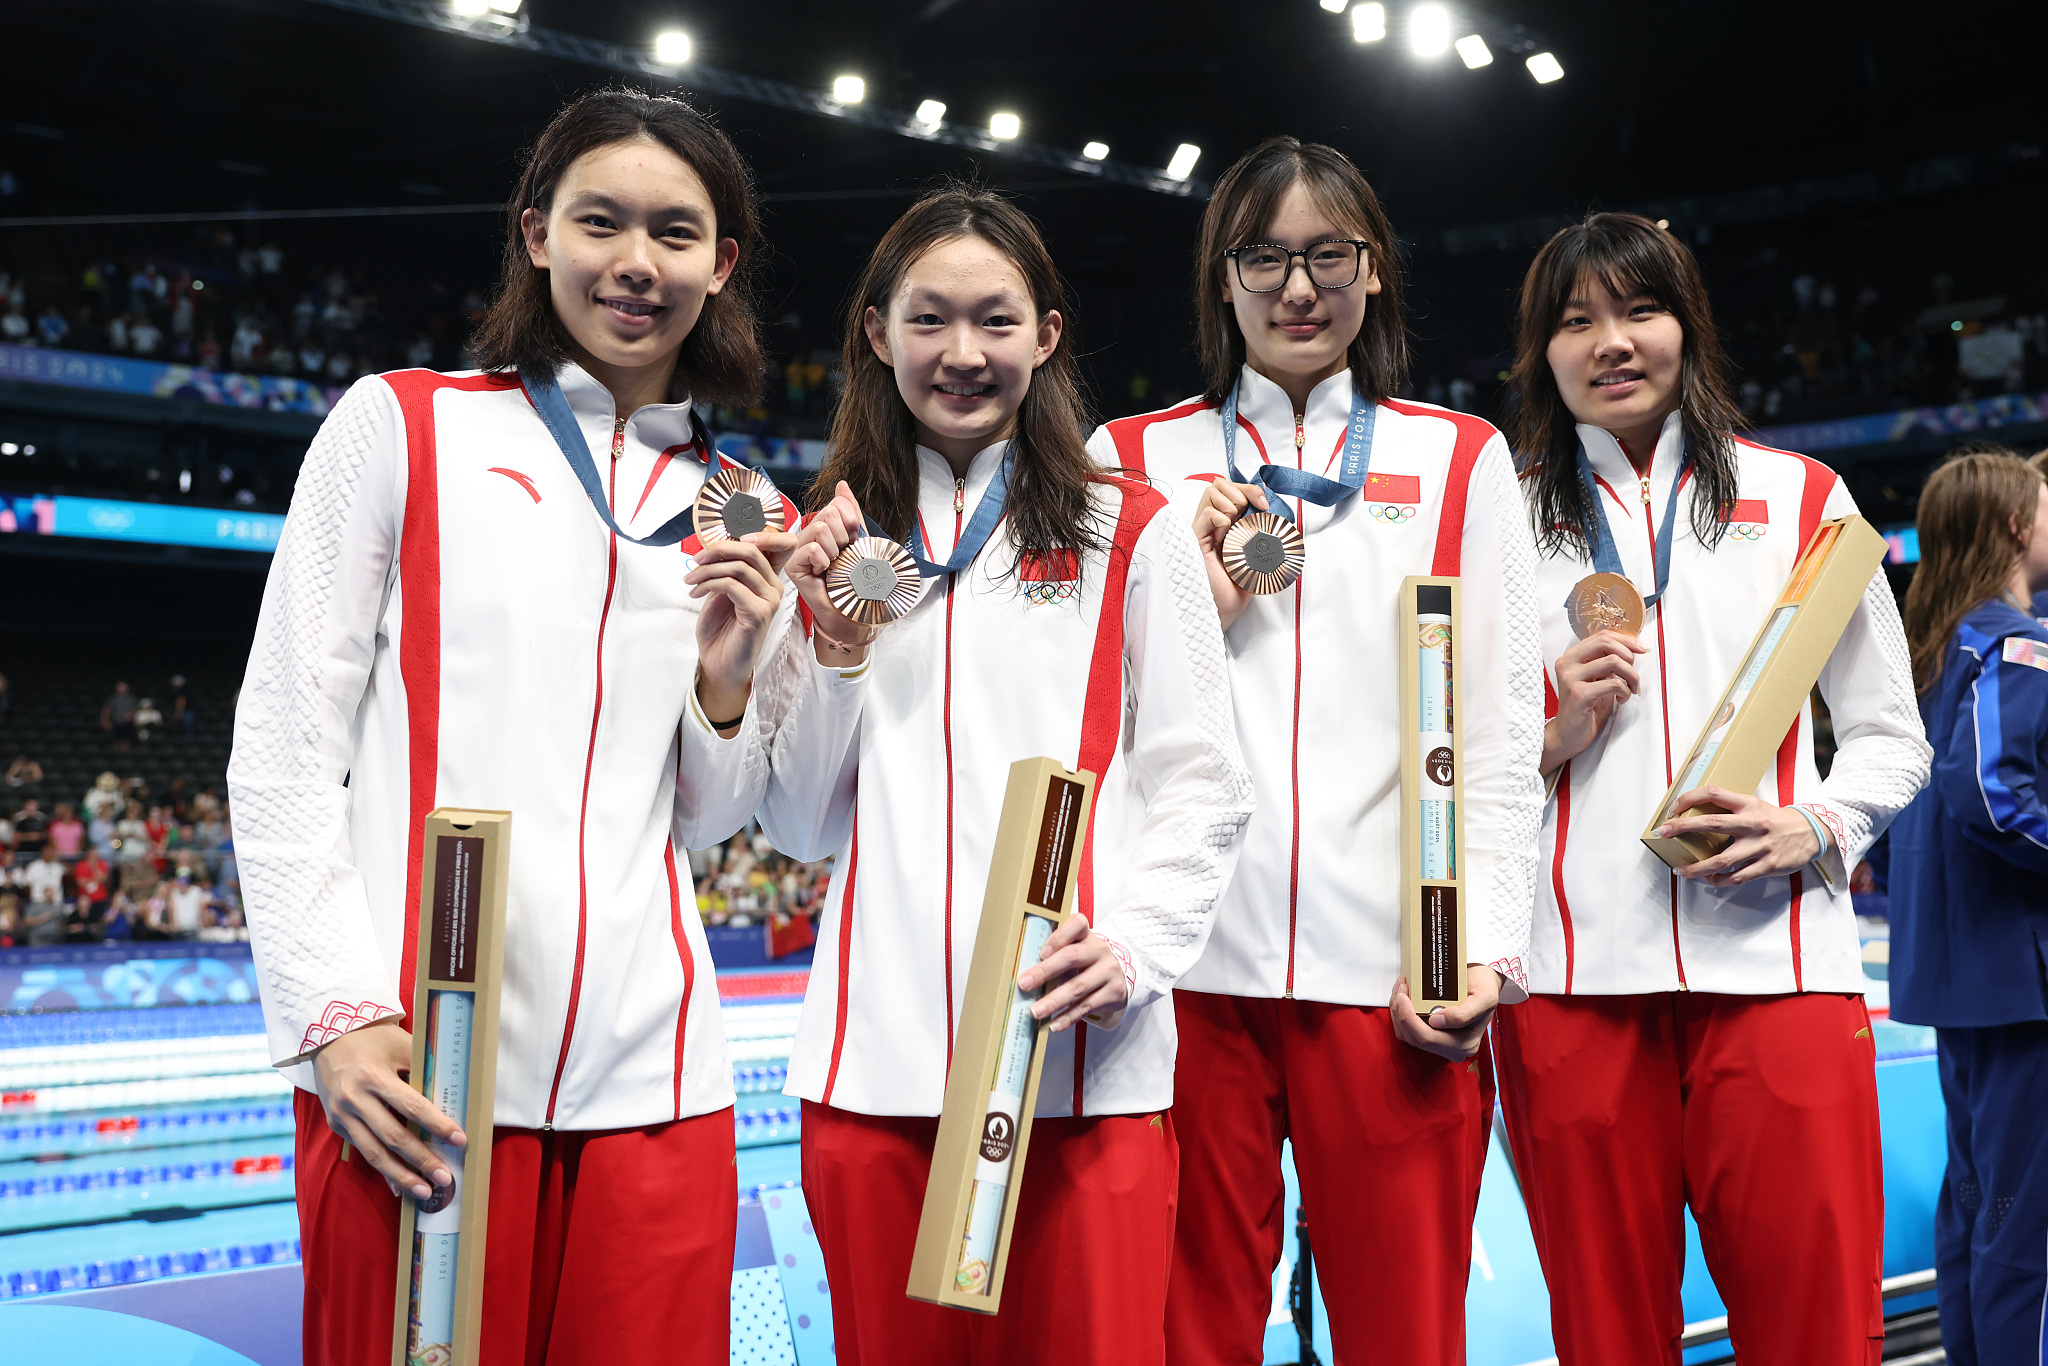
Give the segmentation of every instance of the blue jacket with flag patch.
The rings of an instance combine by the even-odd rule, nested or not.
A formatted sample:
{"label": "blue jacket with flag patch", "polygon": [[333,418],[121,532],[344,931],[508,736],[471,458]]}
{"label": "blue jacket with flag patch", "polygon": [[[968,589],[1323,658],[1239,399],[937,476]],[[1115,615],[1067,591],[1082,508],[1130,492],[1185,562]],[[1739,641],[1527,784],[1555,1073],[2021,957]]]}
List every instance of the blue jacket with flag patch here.
{"label": "blue jacket with flag patch", "polygon": [[1892,1015],[1903,1022],[1947,1027],[1981,1027],[2048,1019],[2048,786],[2048,628],[2010,602],[1992,601],[1966,615],[1949,647],[1938,684],[1920,703],[1935,754],[1932,780],[1893,825],[1890,875]]}

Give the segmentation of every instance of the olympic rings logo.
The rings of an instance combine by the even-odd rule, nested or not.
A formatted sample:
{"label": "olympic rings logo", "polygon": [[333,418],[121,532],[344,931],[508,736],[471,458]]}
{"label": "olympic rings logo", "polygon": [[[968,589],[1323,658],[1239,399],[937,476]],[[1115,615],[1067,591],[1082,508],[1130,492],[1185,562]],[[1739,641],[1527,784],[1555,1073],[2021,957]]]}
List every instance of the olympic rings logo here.
{"label": "olympic rings logo", "polygon": [[1751,523],[1730,524],[1729,534],[1740,540],[1755,542],[1762,540],[1768,529],[1766,525]]}
{"label": "olympic rings logo", "polygon": [[1371,508],[1371,514],[1376,521],[1387,524],[1395,524],[1404,523],[1415,518],[1419,509],[1414,505],[1374,504]]}
{"label": "olympic rings logo", "polygon": [[1028,601],[1036,605],[1044,605],[1073,598],[1078,590],[1078,583],[1072,580],[1031,582],[1027,585],[1025,593]]}

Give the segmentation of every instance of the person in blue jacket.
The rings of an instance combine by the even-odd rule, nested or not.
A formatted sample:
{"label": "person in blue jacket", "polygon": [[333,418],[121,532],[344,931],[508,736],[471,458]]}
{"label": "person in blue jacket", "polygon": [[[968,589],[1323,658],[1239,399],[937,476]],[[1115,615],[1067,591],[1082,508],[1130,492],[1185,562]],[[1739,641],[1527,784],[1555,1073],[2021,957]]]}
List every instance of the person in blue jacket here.
{"label": "person in blue jacket", "polygon": [[1944,1345],[1953,1366],[2039,1366],[2044,1357],[2044,1294],[2048,1294],[2048,631],[2030,610],[2031,596],[2048,588],[2048,487],[2041,474],[2011,452],[1975,451],[1952,458],[1929,478],[1918,507],[1921,562],[1907,596],[1904,617],[1926,730],[1935,754],[1932,780],[1891,827],[1892,1018],[1935,1027],[1948,1133],[1948,1165],[1936,1213],[1937,1294]]}

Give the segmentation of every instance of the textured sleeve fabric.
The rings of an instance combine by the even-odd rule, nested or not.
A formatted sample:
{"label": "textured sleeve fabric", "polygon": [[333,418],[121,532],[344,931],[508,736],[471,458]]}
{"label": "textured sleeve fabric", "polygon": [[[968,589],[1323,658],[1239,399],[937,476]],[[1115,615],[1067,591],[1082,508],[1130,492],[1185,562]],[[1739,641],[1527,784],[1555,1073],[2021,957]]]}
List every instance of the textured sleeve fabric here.
{"label": "textured sleeve fabric", "polygon": [[403,1012],[397,982],[376,941],[363,878],[352,860],[346,781],[353,759],[353,728],[372,665],[383,602],[392,576],[404,499],[405,443],[403,419],[389,386],[375,377],[359,380],[328,415],[305,456],[268,578],[236,717],[228,778],[238,862],[274,1064],[297,1062],[340,1033]]}
{"label": "textured sleeve fabric", "polygon": [[1501,1000],[1510,1003],[1525,999],[1541,821],[1546,790],[1540,772],[1545,703],[1539,612],[1535,595],[1536,557],[1533,535],[1505,440],[1496,434],[1487,444],[1471,472],[1461,550],[1463,753],[1461,757],[1467,867],[1467,961],[1493,966],[1503,977]]}
{"label": "textured sleeve fabric", "polygon": [[848,839],[853,818],[859,759],[859,730],[866,680],[876,652],[886,647],[878,638],[863,665],[848,670],[819,664],[816,660],[804,612],[794,612],[757,676],[756,696],[772,727],[768,751],[769,769],[759,813],[760,825],[774,847],[799,861],[812,862],[837,854]]}
{"label": "textured sleeve fabric", "polygon": [[1961,697],[1949,745],[1933,764],[1934,780],[1944,805],[1953,813],[1965,836],[2023,869],[2048,874],[2048,793],[2043,789],[2039,758],[2048,736],[2048,642],[2017,635],[1984,644],[1979,675]]}
{"label": "textured sleeve fabric", "polygon": [[1140,1008],[1166,994],[1203,953],[1223,888],[1231,875],[1253,807],[1252,784],[1239,749],[1220,629],[1212,595],[1191,535],[1169,508],[1155,514],[1135,544],[1125,600],[1126,697],[1131,709],[1126,756],[1145,811],[1121,879],[1121,895],[1097,913],[1096,928],[1124,965],[1131,994],[1126,1010]]}
{"label": "textured sleeve fabric", "polygon": [[1086,449],[1098,465],[1107,470],[1118,470],[1122,464],[1122,458],[1117,449],[1113,435],[1105,423],[1098,427],[1086,442]]}
{"label": "textured sleeve fabric", "polygon": [[776,723],[782,695],[769,686],[778,651],[795,615],[796,592],[785,581],[783,597],[768,629],[769,641],[756,668],[755,682],[738,730],[730,738],[721,738],[704,715],[693,686],[680,728],[673,825],[675,842],[688,849],[705,849],[731,836],[753,818],[764,797],[768,774],[768,744]]}
{"label": "textured sleeve fabric", "polygon": [[[1838,750],[1817,798],[1805,804],[1833,831],[1835,847],[1818,864],[1823,877],[1838,888],[1869,847],[1928,781],[1932,756],[1918,708],[1906,638],[1889,583],[1881,570],[1874,573],[1862,600],[1821,673],[1817,684],[1832,718]],[[1838,482],[1823,511],[1828,519],[1858,511],[1846,488]]]}

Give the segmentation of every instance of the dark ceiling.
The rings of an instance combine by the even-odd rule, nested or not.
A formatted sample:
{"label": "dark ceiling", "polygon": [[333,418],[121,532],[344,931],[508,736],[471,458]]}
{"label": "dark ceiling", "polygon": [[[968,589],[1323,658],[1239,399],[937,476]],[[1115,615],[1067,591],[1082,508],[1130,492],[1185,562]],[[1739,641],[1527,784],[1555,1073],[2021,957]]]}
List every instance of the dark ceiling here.
{"label": "dark ceiling", "polygon": [[[911,0],[726,4],[528,0],[531,24],[634,45],[673,25],[692,33],[700,63],[822,90],[841,71],[866,77],[869,102],[904,109],[937,97],[963,122],[1009,107],[1036,141],[1072,148],[1098,137],[1121,159],[1157,167],[1180,141],[1201,145],[1203,179],[1264,136],[1283,131],[1339,145],[1367,171],[1411,242],[1442,242],[1444,230],[1525,216],[1750,189],[2040,141],[2043,6],[1553,2],[1501,0],[1459,7],[1482,30],[1524,24],[1563,60],[1565,79],[1539,87],[1512,56],[1471,72],[1450,57],[1422,64],[1395,42],[1353,44],[1347,19],[1309,1]],[[461,203],[502,199],[521,148],[565,97],[616,76],[594,68],[297,0],[7,0],[0,12],[0,160],[22,183],[7,213],[50,214]],[[1187,258],[1200,203],[1084,181],[994,155],[943,147],[761,104],[704,96],[754,164],[771,199],[777,307],[798,315],[806,345],[830,336],[830,314],[865,250],[917,186],[940,173],[973,173],[1024,189],[1079,292],[1082,337],[1145,355],[1182,346]],[[488,278],[498,227],[486,214],[331,225],[475,281]],[[1426,298],[1434,265],[1423,251],[1416,270]]]}

